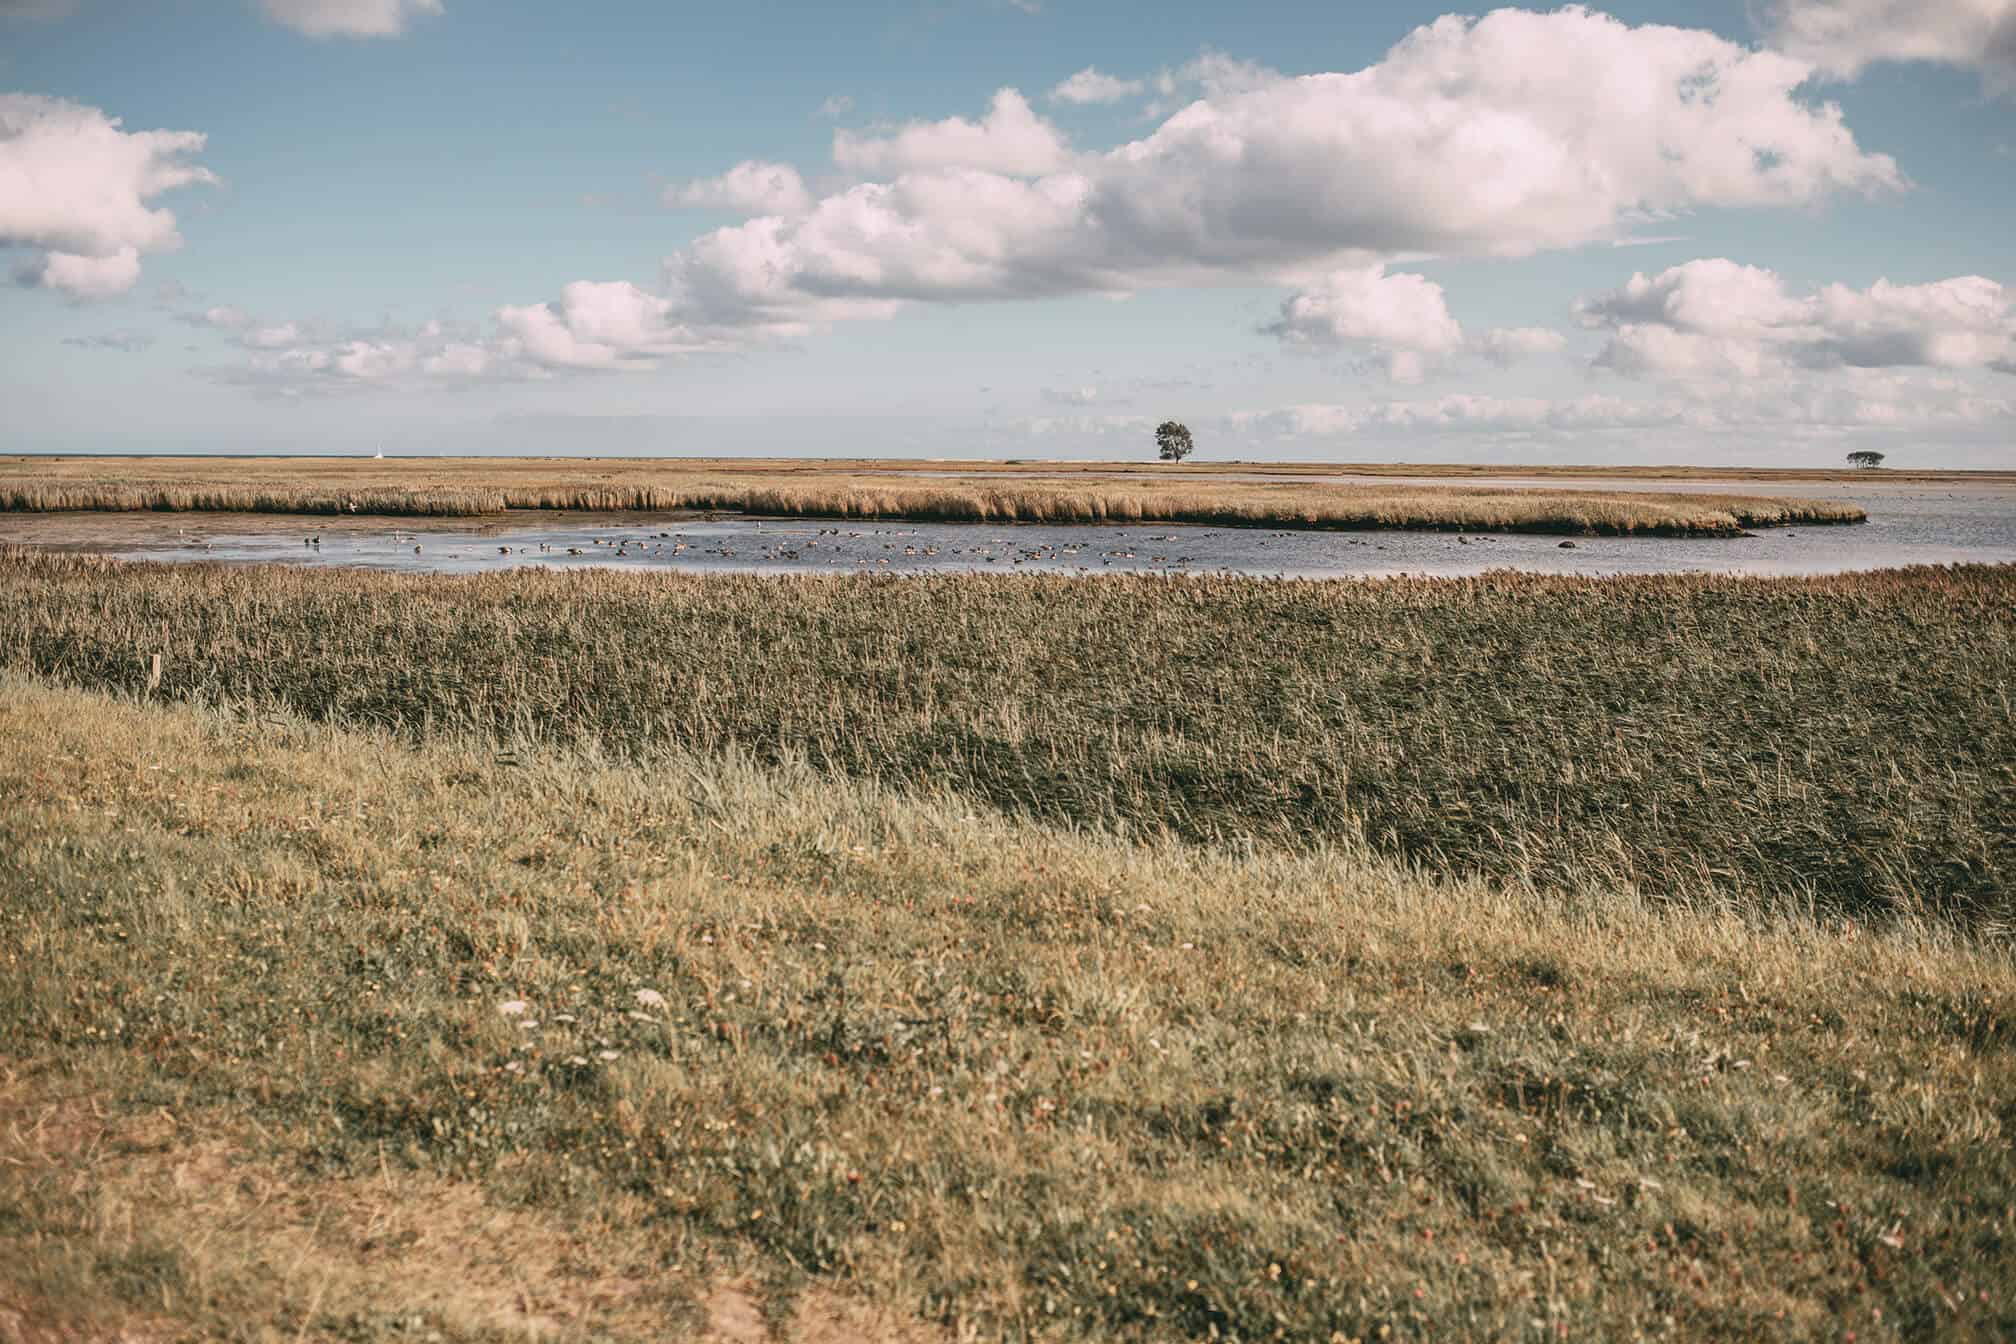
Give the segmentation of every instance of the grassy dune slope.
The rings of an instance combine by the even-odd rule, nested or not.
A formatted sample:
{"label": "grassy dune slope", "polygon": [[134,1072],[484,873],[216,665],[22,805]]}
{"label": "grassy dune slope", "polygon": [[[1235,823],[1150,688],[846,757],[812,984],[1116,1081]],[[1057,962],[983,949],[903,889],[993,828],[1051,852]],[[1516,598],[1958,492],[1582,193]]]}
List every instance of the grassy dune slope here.
{"label": "grassy dune slope", "polygon": [[938,577],[905,581],[521,573],[463,579],[195,566],[130,566],[16,555],[0,561],[0,663],[84,686],[139,687],[151,653],[165,656],[160,695],[274,707],[421,736],[444,730],[592,745],[615,756],[733,747],[908,787],[945,787],[1015,814],[1214,842],[1346,843],[1365,835],[1380,852],[1450,874],[1480,873],[1552,887],[1594,884],[1757,909],[1787,902],[1865,916],[1936,915],[1986,934],[2016,925],[2016,715],[2016,569],[1977,568],[1776,580],[1682,577],[1592,580],[1499,574],[1468,580],[1297,583],[1220,579]]}
{"label": "grassy dune slope", "polygon": [[662,753],[623,767],[442,739],[415,747],[262,710],[241,718],[0,682],[0,1333],[22,1338],[566,1339],[1339,1338],[2006,1338],[2016,1329],[2014,976],[2006,956],[1903,924],[1882,932],[1647,907],[1594,887],[1547,894],[1416,878],[1340,843],[1300,853],[1138,846],[1000,819],[945,792],[909,797],[796,769]]}
{"label": "grassy dune slope", "polygon": [[1242,481],[1184,469],[1116,476],[1059,470],[1036,474],[992,463],[976,469],[944,468],[942,480],[887,463],[734,463],[672,460],[430,459],[425,461],[21,458],[0,466],[0,512],[72,510],[239,511],[312,514],[481,515],[512,509],[631,510],[703,509],[778,516],[1052,522],[1147,521],[1292,528],[1407,528],[1678,535],[1732,533],[1747,527],[1863,521],[1862,508],[1819,500],[1719,494],[1481,488],[1476,486],[1333,484],[1293,480]]}

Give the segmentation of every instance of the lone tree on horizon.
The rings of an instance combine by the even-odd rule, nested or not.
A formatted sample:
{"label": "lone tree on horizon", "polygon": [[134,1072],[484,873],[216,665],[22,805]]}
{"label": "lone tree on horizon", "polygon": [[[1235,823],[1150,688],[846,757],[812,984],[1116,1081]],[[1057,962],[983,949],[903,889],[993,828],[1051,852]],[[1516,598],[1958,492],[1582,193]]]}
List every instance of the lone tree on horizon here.
{"label": "lone tree on horizon", "polygon": [[1847,461],[1859,468],[1871,469],[1879,467],[1886,455],[1878,451],[1866,450],[1858,450],[1847,454]]}
{"label": "lone tree on horizon", "polygon": [[1160,459],[1164,461],[1180,461],[1192,453],[1194,445],[1190,431],[1182,423],[1171,420],[1161,423],[1154,433]]}

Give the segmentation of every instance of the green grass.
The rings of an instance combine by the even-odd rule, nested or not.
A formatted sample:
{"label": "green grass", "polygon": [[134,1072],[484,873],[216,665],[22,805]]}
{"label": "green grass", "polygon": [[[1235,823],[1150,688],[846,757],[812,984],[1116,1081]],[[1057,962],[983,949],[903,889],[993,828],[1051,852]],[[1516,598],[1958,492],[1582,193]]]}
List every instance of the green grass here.
{"label": "green grass", "polygon": [[148,567],[17,556],[0,560],[0,664],[77,686],[135,688],[160,652],[163,697],[269,708],[426,738],[441,731],[596,750],[614,758],[730,748],[902,787],[946,788],[1013,815],[1134,835],[1302,848],[1367,839],[1377,852],[1430,870],[1566,889],[1597,885],[1651,897],[1882,917],[1933,915],[1985,935],[2009,930],[2016,868],[2016,730],[2007,689],[2016,682],[2016,570],[1977,568],[1776,580],[1676,577],[1591,580],[1499,574],[1465,580],[1294,583],[1216,578],[802,579],[525,574],[458,579],[195,566]]}
{"label": "green grass", "polygon": [[[2002,1339],[2015,1330],[2015,974],[2005,953],[1912,919],[1872,929],[1651,905],[1597,883],[1562,891],[1423,879],[1342,840],[1288,849],[1141,844],[1005,819],[942,788],[904,793],[811,770],[652,747],[626,765],[433,732],[421,745],[296,718],[256,696],[236,715],[0,680],[0,1326],[30,1338],[416,1340],[755,1338],[751,1306],[798,1339]],[[1921,575],[1859,599],[1930,617]],[[380,589],[375,602],[417,622],[405,648],[459,637]],[[933,595],[921,584],[823,589],[853,605]],[[1429,590],[1341,592],[1314,609],[1356,601],[1433,607]],[[158,575],[97,574],[108,617],[127,582],[162,598]],[[304,601],[270,591],[235,608],[248,620]],[[474,611],[499,593],[449,590]],[[530,584],[519,618],[552,595]]]}

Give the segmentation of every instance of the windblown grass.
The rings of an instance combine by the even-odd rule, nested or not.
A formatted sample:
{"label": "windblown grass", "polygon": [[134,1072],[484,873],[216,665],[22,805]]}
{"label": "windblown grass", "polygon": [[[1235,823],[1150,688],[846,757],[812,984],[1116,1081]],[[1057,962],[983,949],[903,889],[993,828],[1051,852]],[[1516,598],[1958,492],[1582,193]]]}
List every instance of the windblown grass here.
{"label": "windblown grass", "polygon": [[0,560],[0,664],[83,687],[139,688],[153,652],[164,656],[159,695],[385,726],[413,739],[450,731],[641,757],[663,749],[738,750],[910,788],[947,788],[1015,815],[1137,834],[1306,848],[1366,839],[1381,853],[1437,871],[1569,889],[1594,884],[1650,897],[1945,920],[1986,935],[2016,923],[2016,718],[2016,569],[1977,567],[1770,580],[1675,576],[1592,580],[1497,573],[1474,579],[1284,582],[1222,578],[773,578],[524,572],[467,578],[99,562],[18,554]]}
{"label": "windblown grass", "polygon": [[800,517],[1051,523],[1156,522],[1311,529],[1389,528],[1662,535],[1732,534],[1751,527],[1864,521],[1858,506],[1817,500],[1720,494],[1241,481],[1180,474],[1105,480],[1084,473],[1016,474],[992,469],[945,479],[920,478],[913,469],[762,464],[462,461],[149,460],[89,463],[83,459],[25,459],[0,474],[0,511],[232,511],[472,517],[514,509],[612,511],[703,510]]}
{"label": "windblown grass", "polygon": [[[1024,1339],[2007,1338],[2016,1331],[2014,972],[2006,956],[1908,922],[1884,931],[1651,907],[1597,884],[1554,893],[1423,880],[1341,843],[1287,851],[1143,846],[998,818],[937,787],[908,796],[806,770],[670,752],[621,767],[469,740],[418,745],[293,719],[253,687],[244,718],[0,681],[0,1332],[23,1338],[526,1339]],[[1821,623],[1863,610],[1889,633],[1957,618],[1990,576],[1912,576],[1849,589],[1775,585],[1762,610]],[[1418,639],[1436,593],[1389,587],[1285,591],[1279,611],[1312,626],[1369,603],[1410,654],[1371,661],[1431,675]],[[449,675],[446,609],[321,578],[345,614],[388,603],[413,627],[383,658],[418,652],[414,685]],[[1160,598],[1168,623],[1194,625],[1213,600],[1262,617],[1250,594],[1109,584],[1093,606]],[[751,590],[806,617],[844,622],[845,605],[941,592],[833,584],[829,606],[783,584]],[[201,613],[149,573],[101,573],[109,615],[140,599],[164,622]],[[551,588],[455,592],[536,645]],[[1742,590],[1662,591],[1676,623],[1711,626]],[[266,640],[303,595],[251,587],[233,609]],[[1626,606],[1654,632],[1649,603],[1587,589],[1566,596]],[[1985,729],[1965,693],[1925,708]],[[1001,585],[1005,602],[1051,596],[1038,585]],[[1511,660],[1485,663],[1513,685],[1533,677]],[[669,584],[649,604],[696,605]],[[883,626],[893,656],[912,632]]]}

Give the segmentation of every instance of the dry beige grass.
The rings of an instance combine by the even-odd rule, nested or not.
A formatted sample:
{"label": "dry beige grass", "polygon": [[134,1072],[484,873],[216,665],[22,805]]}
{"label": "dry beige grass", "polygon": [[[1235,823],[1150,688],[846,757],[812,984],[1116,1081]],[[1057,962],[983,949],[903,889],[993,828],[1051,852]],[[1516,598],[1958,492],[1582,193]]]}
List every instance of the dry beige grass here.
{"label": "dry beige grass", "polygon": [[952,795],[905,796],[796,769],[673,755],[625,767],[450,741],[416,748],[264,712],[244,720],[9,681],[0,684],[0,1106],[0,1296],[21,1338],[465,1339],[715,1337],[788,1341],[858,1321],[926,1319],[952,1338],[1319,1338],[2007,1338],[2016,1321],[2010,1116],[2016,1113],[2016,975],[2006,953],[1924,927],[1861,928],[1654,908],[1599,889],[1553,893],[1423,879],[1345,847],[1310,854],[1134,845],[989,817]]}
{"label": "dry beige grass", "polygon": [[[0,1190],[66,1188],[75,1198],[58,1202],[76,1221],[53,1228],[73,1255],[31,1297],[0,1272],[0,1344],[71,1344],[91,1339],[150,1341],[181,1338],[206,1301],[253,1305],[243,1322],[304,1305],[307,1328],[294,1337],[400,1335],[420,1327],[452,1339],[687,1338],[705,1344],[940,1344],[944,1333],[846,1294],[815,1288],[778,1310],[767,1308],[768,1288],[752,1275],[712,1283],[672,1259],[677,1247],[648,1226],[649,1203],[621,1194],[600,1203],[587,1219],[498,1204],[476,1183],[448,1179],[388,1161],[356,1177],[311,1176],[274,1157],[255,1119],[226,1107],[197,1111],[106,1109],[106,1097],[46,1068],[29,1071],[0,1059],[0,1169]],[[105,1302],[104,1280],[133,1273],[158,1278],[145,1310]],[[163,1256],[172,1256],[173,1276],[159,1282]]]}
{"label": "dry beige grass", "polygon": [[1279,480],[1240,480],[1188,467],[1114,473],[1046,464],[1041,471],[1005,464],[920,470],[915,464],[674,460],[444,459],[389,462],[364,459],[131,459],[37,458],[12,460],[0,468],[0,511],[102,510],[237,511],[320,514],[481,515],[512,509],[637,510],[716,510],[787,516],[900,518],[956,521],[1171,522],[1292,528],[1417,528],[1671,534],[1732,533],[1745,527],[1862,521],[1859,507],[1817,500],[1717,494],[1312,482],[1290,472]]}

